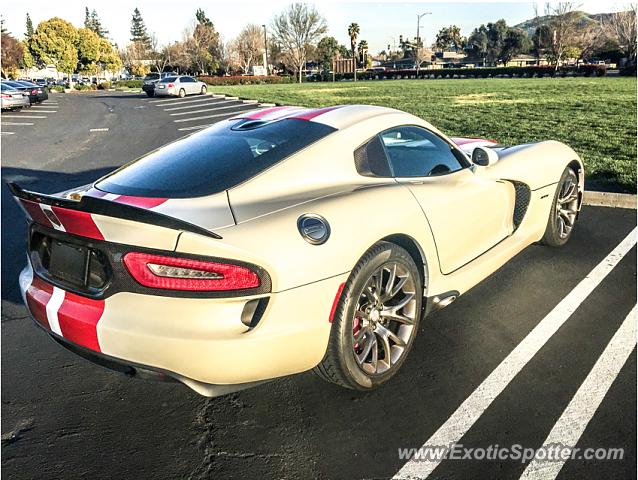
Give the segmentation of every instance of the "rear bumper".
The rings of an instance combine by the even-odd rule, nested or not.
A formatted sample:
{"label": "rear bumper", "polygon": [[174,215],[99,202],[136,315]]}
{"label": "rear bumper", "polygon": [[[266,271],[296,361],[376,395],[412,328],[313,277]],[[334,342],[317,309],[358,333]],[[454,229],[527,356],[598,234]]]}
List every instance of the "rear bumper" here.
{"label": "rear bumper", "polygon": [[[201,385],[221,385],[237,387],[307,370],[317,365],[325,353],[330,331],[329,317],[335,293],[348,274],[341,275],[281,292],[258,296],[229,298],[182,298],[154,296],[126,292],[118,293],[104,300],[92,300],[59,289],[35,277],[29,264],[20,274],[20,287],[31,314],[43,328],[72,345],[81,347],[142,370],[159,371],[188,385],[200,393],[214,395],[219,388],[208,390]],[[251,329],[240,321],[247,303],[257,298],[268,298],[268,303],[256,326]]]}
{"label": "rear bumper", "polygon": [[142,90],[145,92],[151,92],[155,90],[155,84],[143,84],[142,86]]}
{"label": "rear bumper", "polygon": [[167,88],[159,89],[161,88],[156,88],[155,87],[154,92],[156,96],[176,96],[178,91],[174,88]]}
{"label": "rear bumper", "polygon": [[24,97],[23,99],[1,99],[0,104],[2,109],[11,109],[15,108],[28,107],[30,104],[28,97]]}

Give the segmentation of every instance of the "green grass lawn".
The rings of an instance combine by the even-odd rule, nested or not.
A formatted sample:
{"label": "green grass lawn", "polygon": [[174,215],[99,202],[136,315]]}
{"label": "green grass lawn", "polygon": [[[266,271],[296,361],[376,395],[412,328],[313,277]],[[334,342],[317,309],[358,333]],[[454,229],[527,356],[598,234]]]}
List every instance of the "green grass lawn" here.
{"label": "green grass lawn", "polygon": [[370,104],[392,107],[409,112],[427,120],[449,135],[482,137],[496,140],[504,144],[513,144],[552,139],[571,145],[585,161],[589,189],[606,189],[636,192],[636,78],[605,77],[600,78],[566,78],[439,80],[400,80],[294,84],[211,87],[214,92],[281,104],[315,107],[342,104]]}

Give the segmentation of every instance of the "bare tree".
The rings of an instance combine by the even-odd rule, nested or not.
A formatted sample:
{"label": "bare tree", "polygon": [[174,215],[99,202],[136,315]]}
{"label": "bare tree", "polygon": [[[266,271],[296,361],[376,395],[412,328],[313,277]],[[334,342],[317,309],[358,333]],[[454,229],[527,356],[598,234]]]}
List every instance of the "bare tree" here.
{"label": "bare tree", "polygon": [[230,45],[232,52],[233,59],[245,74],[249,73],[250,69],[263,54],[264,46],[264,41],[263,32],[260,26],[255,24],[250,24],[245,26],[237,37]]}
{"label": "bare tree", "polygon": [[315,8],[309,5],[301,3],[296,3],[291,5],[285,10],[274,18],[272,29],[276,40],[282,47],[283,52],[290,63],[291,67],[298,72],[299,82],[301,83],[302,79],[303,69],[306,62],[308,46],[317,43],[320,36],[324,34],[327,30],[327,26],[324,18],[319,14]]}
{"label": "bare tree", "polygon": [[637,5],[634,3],[628,6],[625,11],[613,13],[608,21],[604,23],[604,27],[607,34],[618,42],[621,50],[627,57],[629,65],[636,65],[636,40],[637,32],[636,25]]}
{"label": "bare tree", "polygon": [[560,63],[565,57],[566,50],[575,44],[575,36],[577,29],[579,14],[576,10],[579,6],[573,2],[567,1],[568,2],[547,3],[545,7],[545,14],[552,17],[550,24],[552,39],[551,55],[555,63],[557,70]]}

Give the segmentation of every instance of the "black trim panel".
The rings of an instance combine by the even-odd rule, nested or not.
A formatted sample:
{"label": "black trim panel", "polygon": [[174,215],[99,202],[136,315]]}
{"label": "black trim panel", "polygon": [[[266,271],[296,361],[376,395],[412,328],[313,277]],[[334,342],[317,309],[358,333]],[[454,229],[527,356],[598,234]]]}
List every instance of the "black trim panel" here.
{"label": "black trim panel", "polygon": [[218,239],[223,238],[215,233],[193,224],[167,215],[141,208],[84,195],[80,201],[72,200],[25,190],[13,182],[7,184],[11,192],[15,197],[43,204],[61,207],[73,210],[113,217],[178,230],[186,231]]}

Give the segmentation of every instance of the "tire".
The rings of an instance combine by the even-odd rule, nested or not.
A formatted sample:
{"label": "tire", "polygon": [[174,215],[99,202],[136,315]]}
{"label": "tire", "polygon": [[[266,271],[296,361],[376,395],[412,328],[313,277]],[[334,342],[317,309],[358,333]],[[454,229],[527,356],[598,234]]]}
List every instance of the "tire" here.
{"label": "tire", "polygon": [[178,93],[178,95],[180,98],[184,98],[186,95],[185,91],[184,89],[180,89]]}
{"label": "tire", "polygon": [[[418,331],[422,301],[422,280],[417,266],[408,252],[394,243],[380,242],[368,250],[355,266],[343,288],[335,310],[327,350],[322,361],[314,370],[322,379],[350,389],[365,391],[373,390],[386,382],[396,374],[407,356]],[[391,277],[394,292],[387,292]],[[381,277],[381,289],[374,281]],[[393,313],[395,320],[388,317]],[[390,347],[388,356],[386,346]],[[394,278],[392,272],[396,266]]]}
{"label": "tire", "polygon": [[150,97],[154,97],[154,92],[152,91],[146,91],[147,96]]}
{"label": "tire", "polygon": [[552,205],[545,232],[541,242],[545,245],[553,247],[559,247],[565,245],[571,237],[577,216],[578,200],[578,177],[572,168],[566,167],[557,186]]}
{"label": "tire", "polygon": [[201,93],[201,95],[205,95],[207,92],[207,88],[205,85],[201,87],[200,95]]}

